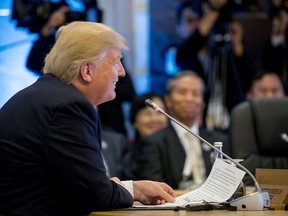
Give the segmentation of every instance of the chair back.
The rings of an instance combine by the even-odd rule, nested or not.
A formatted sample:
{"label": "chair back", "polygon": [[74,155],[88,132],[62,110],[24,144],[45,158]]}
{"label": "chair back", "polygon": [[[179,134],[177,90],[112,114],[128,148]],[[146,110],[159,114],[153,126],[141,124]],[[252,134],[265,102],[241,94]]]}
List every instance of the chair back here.
{"label": "chair back", "polygon": [[231,137],[232,156],[235,158],[244,159],[243,165],[253,173],[255,174],[255,168],[267,168],[288,169],[288,97],[282,97],[284,98],[255,99],[241,103],[234,108],[231,113],[230,133]]}

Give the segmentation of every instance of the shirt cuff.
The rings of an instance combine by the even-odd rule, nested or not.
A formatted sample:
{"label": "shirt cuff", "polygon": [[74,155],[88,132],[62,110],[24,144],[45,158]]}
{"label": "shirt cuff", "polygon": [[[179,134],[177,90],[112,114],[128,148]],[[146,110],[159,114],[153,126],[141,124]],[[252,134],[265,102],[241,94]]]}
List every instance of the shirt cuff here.
{"label": "shirt cuff", "polygon": [[121,185],[126,189],[127,189],[129,193],[130,193],[134,200],[133,184],[133,181],[131,180],[127,181],[121,181]]}

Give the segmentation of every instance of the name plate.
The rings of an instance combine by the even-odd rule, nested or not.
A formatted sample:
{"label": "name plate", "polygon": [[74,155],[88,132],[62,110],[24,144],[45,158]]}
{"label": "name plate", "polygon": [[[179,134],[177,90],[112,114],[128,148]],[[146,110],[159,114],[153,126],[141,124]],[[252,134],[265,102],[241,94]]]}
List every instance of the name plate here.
{"label": "name plate", "polygon": [[276,209],[284,209],[285,205],[287,205],[288,203],[288,170],[286,169],[256,169],[256,178],[260,186],[263,191],[267,191],[269,194],[271,206],[272,207]]}

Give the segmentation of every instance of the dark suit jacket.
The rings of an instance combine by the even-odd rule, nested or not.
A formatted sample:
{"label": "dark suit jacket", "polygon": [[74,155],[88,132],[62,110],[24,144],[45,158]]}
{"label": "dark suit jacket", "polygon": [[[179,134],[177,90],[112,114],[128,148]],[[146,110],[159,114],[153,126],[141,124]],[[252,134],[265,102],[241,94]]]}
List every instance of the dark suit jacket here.
{"label": "dark suit jacket", "polygon": [[[143,179],[148,179],[158,181],[162,181],[168,184],[173,188],[177,189],[179,184],[182,179],[182,174],[185,160],[186,156],[185,151],[178,137],[176,132],[173,127],[170,125],[162,130],[150,136],[143,138],[139,145],[139,153],[134,155],[139,158],[136,175]],[[209,132],[203,128],[199,128],[199,135],[212,144],[216,141],[222,141],[224,147],[228,142],[228,137],[224,134],[217,132]],[[204,160],[207,173],[208,175],[212,167],[210,156],[212,150],[205,151],[202,144],[202,152]]]}
{"label": "dark suit jacket", "polygon": [[120,133],[112,131],[107,130],[103,130],[102,133],[102,153],[105,160],[106,164],[108,167],[109,175],[112,177],[117,177],[121,179],[123,179],[123,155],[124,149],[126,145],[126,139],[124,135]]}
{"label": "dark suit jacket", "polygon": [[126,189],[110,180],[106,173],[101,154],[101,128],[96,110],[81,93],[72,86],[57,79],[51,75],[47,74],[42,76],[32,85],[16,94],[1,108],[0,117],[0,214],[19,215],[84,215],[92,211],[132,206],[133,198]]}

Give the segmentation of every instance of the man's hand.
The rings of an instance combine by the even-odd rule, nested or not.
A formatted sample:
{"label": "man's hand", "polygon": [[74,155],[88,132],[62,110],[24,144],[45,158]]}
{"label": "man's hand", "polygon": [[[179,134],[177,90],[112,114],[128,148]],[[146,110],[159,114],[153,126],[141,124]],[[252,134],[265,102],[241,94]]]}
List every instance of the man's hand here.
{"label": "man's hand", "polygon": [[141,202],[143,204],[154,204],[152,205],[159,204],[163,204],[167,202],[175,202],[175,196],[176,196],[174,191],[171,187],[164,183],[151,181],[145,181],[133,181],[134,195],[134,200],[137,201]]}
{"label": "man's hand", "polygon": [[121,183],[121,180],[117,177],[111,177],[110,180],[114,181],[116,183]]}
{"label": "man's hand", "polygon": [[64,24],[65,24],[66,20],[66,13],[71,10],[70,9],[68,6],[62,6],[57,10],[53,12],[49,18],[48,22],[44,25],[41,31],[41,34],[44,36],[48,36],[50,35],[50,31],[54,28],[58,27]]}
{"label": "man's hand", "polygon": [[228,0],[209,0],[208,2],[203,4],[203,8],[204,14],[200,20],[199,22],[198,29],[201,35],[205,37],[209,35],[211,30],[216,22],[220,15],[220,10],[226,5],[227,1]]}

